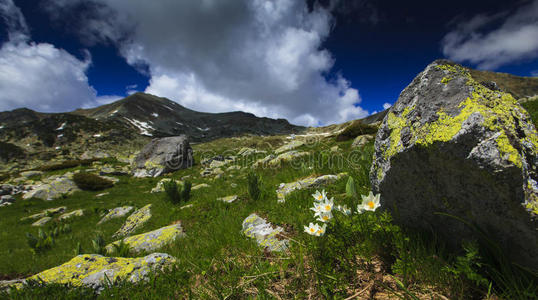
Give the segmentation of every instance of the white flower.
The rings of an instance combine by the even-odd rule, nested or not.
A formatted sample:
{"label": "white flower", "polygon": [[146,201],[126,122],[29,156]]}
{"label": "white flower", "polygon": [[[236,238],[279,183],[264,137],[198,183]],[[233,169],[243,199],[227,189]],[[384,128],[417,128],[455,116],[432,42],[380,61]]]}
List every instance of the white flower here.
{"label": "white flower", "polygon": [[333,217],[331,212],[327,212],[329,213],[322,213],[318,214],[318,216],[317,220],[322,222],[325,223],[327,222]]}
{"label": "white flower", "polygon": [[328,199],[324,202],[320,203],[320,212],[322,213],[326,213],[331,212],[334,206],[334,200],[332,197],[330,200]]}
{"label": "white flower", "polygon": [[327,225],[325,223],[324,225],[320,227],[318,224],[318,230],[317,230],[315,235],[318,236],[323,236],[326,230]]}
{"label": "white flower", "polygon": [[318,232],[320,228],[321,227],[317,224],[310,223],[309,226],[304,226],[304,231],[309,234],[312,235],[317,235]]}
{"label": "white flower", "polygon": [[315,212],[315,215],[319,214],[320,212],[321,214],[321,204],[317,203],[314,203],[314,207],[310,208],[312,210]]}
{"label": "white flower", "polygon": [[340,206],[342,205],[338,205],[334,208],[338,211],[339,211],[345,215],[349,216],[350,214],[351,216],[351,209],[349,209],[346,205]]}
{"label": "white flower", "polygon": [[316,191],[316,193],[312,194],[312,195],[317,202],[322,202],[323,200],[327,200],[327,198],[325,190],[322,190],[322,192]]}
{"label": "white flower", "polygon": [[380,208],[380,194],[375,195],[370,191],[368,196],[361,195],[362,200],[362,204],[357,205],[357,209],[358,213],[362,213],[364,211],[375,211],[379,206]]}

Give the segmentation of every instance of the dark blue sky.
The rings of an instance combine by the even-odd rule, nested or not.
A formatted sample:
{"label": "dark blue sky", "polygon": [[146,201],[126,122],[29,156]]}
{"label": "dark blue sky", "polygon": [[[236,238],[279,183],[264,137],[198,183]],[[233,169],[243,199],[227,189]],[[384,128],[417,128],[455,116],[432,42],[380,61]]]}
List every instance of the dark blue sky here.
{"label": "dark blue sky", "polygon": [[[460,59],[462,64],[472,67],[490,66],[493,70],[523,76],[530,76],[538,71],[538,54],[528,53],[498,64],[494,58],[482,57],[472,62],[473,55],[460,52],[443,52],[443,38],[450,32],[455,31],[464,36],[466,24],[479,15],[492,17],[475,31],[485,36],[498,29],[509,19],[521,12],[521,7],[532,5],[535,1],[451,1],[447,2],[429,1],[343,1],[332,9],[333,25],[331,32],[321,45],[320,49],[327,49],[334,60],[334,65],[329,73],[323,71],[323,75],[330,83],[338,73],[351,83],[351,88],[358,89],[362,101],[359,105],[370,113],[381,110],[384,103],[394,103],[402,89],[429,63],[438,58],[453,56]],[[30,40],[36,44],[47,43],[64,50],[83,61],[88,50],[91,55],[91,65],[86,71],[89,85],[94,88],[98,96],[127,96],[126,87],[136,85],[136,90],[143,91],[148,87],[151,76],[149,69],[139,70],[128,64],[119,49],[118,42],[89,42],[80,36],[80,30],[85,24],[80,21],[92,13],[82,5],[77,6],[57,19],[52,17],[46,1],[26,0],[14,0],[14,4],[19,7],[29,28]],[[1,42],[7,42],[8,27],[1,31]],[[488,47],[486,40],[474,48],[479,50]],[[460,40],[455,48],[464,46],[466,40]],[[537,20],[526,20],[535,25]]]}

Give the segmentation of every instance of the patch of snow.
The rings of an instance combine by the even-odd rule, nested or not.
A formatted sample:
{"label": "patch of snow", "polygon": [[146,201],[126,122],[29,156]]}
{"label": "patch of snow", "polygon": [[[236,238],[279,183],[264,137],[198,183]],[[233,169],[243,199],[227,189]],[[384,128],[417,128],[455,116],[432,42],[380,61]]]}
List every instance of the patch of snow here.
{"label": "patch of snow", "polygon": [[157,113],[152,113],[151,115],[154,117],[159,117],[159,114]]}
{"label": "patch of snow", "polygon": [[94,134],[93,137],[100,137],[103,135],[99,134]]}
{"label": "patch of snow", "polygon": [[174,111],[174,109],[169,107],[170,106],[163,105],[164,107],[172,111]]}
{"label": "patch of snow", "polygon": [[156,130],[152,127],[146,122],[141,121],[133,119],[133,120],[123,117],[125,119],[140,130],[140,133],[143,135],[152,136],[152,134],[148,131],[151,130]]}
{"label": "patch of snow", "polygon": [[6,126],[2,125],[1,124],[0,129],[2,129]]}
{"label": "patch of snow", "polygon": [[67,123],[68,122],[65,122],[61,124],[60,127],[59,127],[55,130],[63,130],[65,126]]}
{"label": "patch of snow", "polygon": [[60,150],[62,148],[58,146],[54,148],[57,150]]}
{"label": "patch of snow", "polygon": [[208,128],[204,128],[196,127],[198,130],[202,131],[206,131],[210,130],[209,126]]}
{"label": "patch of snow", "polygon": [[176,124],[181,125],[183,126],[184,124],[180,122],[175,122]]}
{"label": "patch of snow", "polygon": [[120,109],[116,109],[116,110],[109,114],[112,115],[116,114],[119,110]]}
{"label": "patch of snow", "polygon": [[58,136],[57,134],[57,138],[59,138],[63,137],[63,134],[59,134]]}

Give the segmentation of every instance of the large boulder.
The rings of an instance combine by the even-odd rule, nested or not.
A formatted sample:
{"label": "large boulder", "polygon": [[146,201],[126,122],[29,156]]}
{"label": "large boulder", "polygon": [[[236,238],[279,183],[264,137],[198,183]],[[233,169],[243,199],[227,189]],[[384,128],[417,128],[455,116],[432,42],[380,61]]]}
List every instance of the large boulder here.
{"label": "large boulder", "polygon": [[50,201],[61,197],[64,195],[69,195],[75,192],[80,190],[72,180],[68,178],[64,177],[53,179],[50,183],[46,183],[35,186],[32,190],[23,195],[23,199],[37,198]]}
{"label": "large boulder", "polygon": [[242,233],[249,238],[256,239],[258,245],[270,251],[274,251],[278,252],[288,250],[289,241],[279,235],[284,231],[281,227],[277,226],[273,229],[273,225],[257,215],[258,214],[253,213],[244,220],[242,224]]}
{"label": "large boulder", "polygon": [[187,137],[188,136],[183,135],[174,137],[158,138],[154,139],[144,147],[136,157],[133,163],[133,175],[136,177],[156,177],[163,174],[190,167],[193,165],[194,161],[191,148]]}
{"label": "large boulder", "polygon": [[452,217],[436,214],[441,212],[470,221],[487,232],[488,236],[504,247],[509,257],[528,267],[538,269],[538,235],[537,230],[538,196],[537,171],[538,135],[527,113],[510,94],[491,89],[473,79],[467,69],[445,60],[439,60],[429,65],[403,92],[384,120],[376,136],[374,161],[369,175],[374,192],[380,192],[382,206],[391,211],[395,220],[401,224],[426,230],[432,229],[445,238],[449,245],[458,247],[462,239],[477,238],[473,231],[462,222]]}

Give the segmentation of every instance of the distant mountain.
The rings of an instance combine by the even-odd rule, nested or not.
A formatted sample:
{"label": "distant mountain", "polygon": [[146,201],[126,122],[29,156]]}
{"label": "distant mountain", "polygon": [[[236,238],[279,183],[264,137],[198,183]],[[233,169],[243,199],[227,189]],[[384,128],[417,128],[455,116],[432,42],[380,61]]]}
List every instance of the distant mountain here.
{"label": "distant mountain", "polygon": [[243,112],[215,113],[203,113],[188,109],[170,100],[143,93],[136,93],[121,100],[91,109],[81,109],[66,113],[41,113],[25,108],[10,111],[0,112],[0,163],[12,162],[16,160],[20,162],[78,159],[85,153],[92,155],[97,152],[106,153],[132,153],[138,150],[153,137],[161,137],[187,134],[193,142],[201,142],[223,137],[239,136],[243,134],[270,135],[296,133],[305,129],[304,127],[292,125],[284,119],[259,118],[252,114]]}
{"label": "distant mountain", "polygon": [[234,136],[243,134],[269,135],[294,133],[304,130],[304,127],[292,125],[284,119],[259,118],[252,114],[243,112],[213,113],[204,113],[188,109],[171,100],[143,93],[136,93],[121,100],[92,109],[80,109],[71,113],[105,122],[113,121],[126,127],[134,129],[142,135],[158,137],[171,136],[182,134],[188,135],[192,141],[205,141],[217,138]]}

